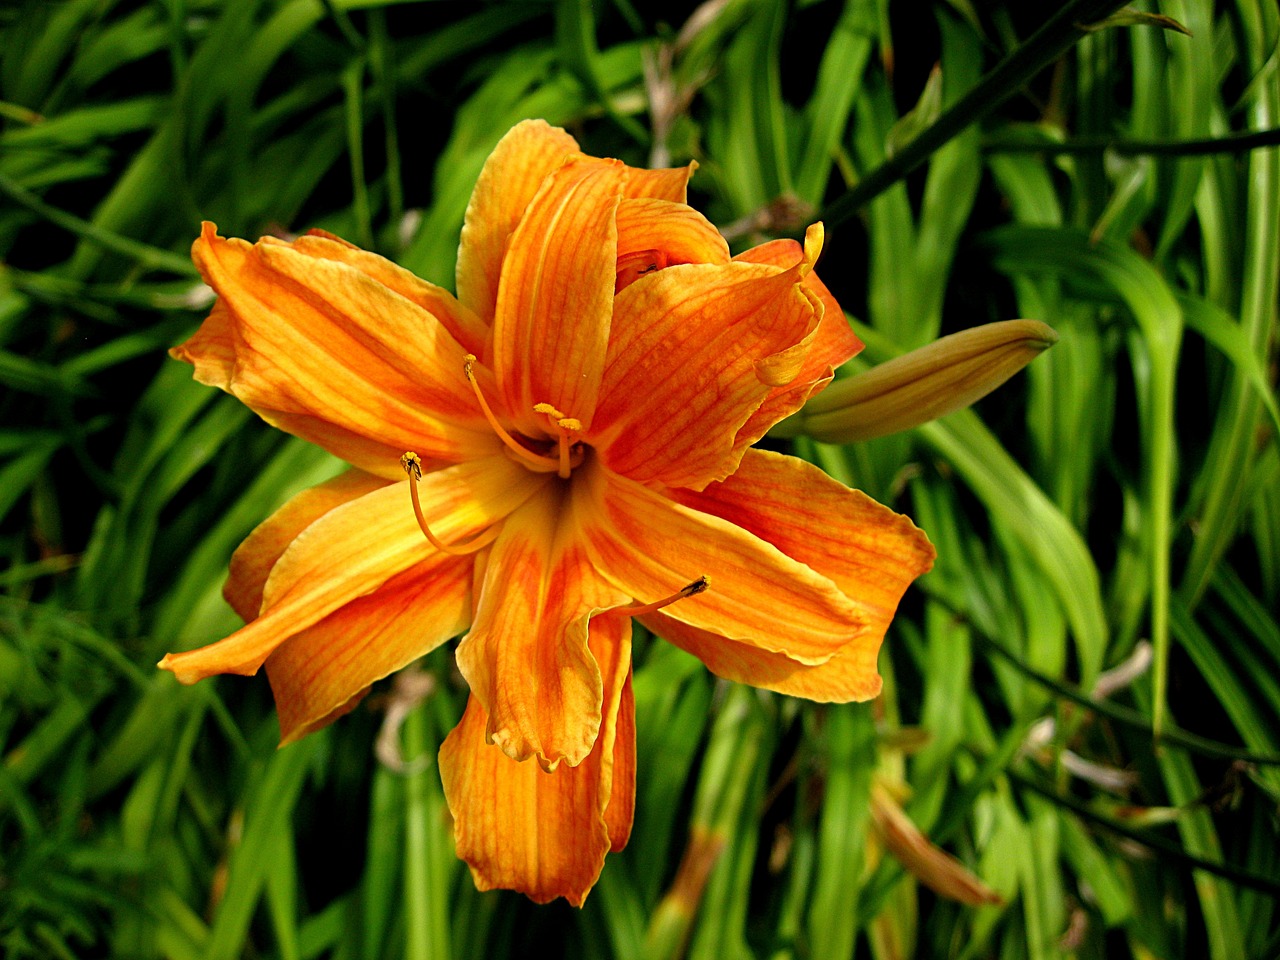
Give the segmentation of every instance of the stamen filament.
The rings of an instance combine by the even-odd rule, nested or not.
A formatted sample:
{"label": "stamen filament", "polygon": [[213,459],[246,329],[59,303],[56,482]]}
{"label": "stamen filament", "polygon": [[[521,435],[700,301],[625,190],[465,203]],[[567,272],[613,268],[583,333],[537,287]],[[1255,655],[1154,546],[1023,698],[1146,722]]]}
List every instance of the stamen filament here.
{"label": "stamen filament", "polygon": [[477,359],[474,354],[467,354],[464,358],[464,373],[474,392],[484,415],[499,438],[512,452],[526,461],[544,470],[560,468],[559,460],[537,454],[522,445],[510,435],[497,419],[484,397],[474,375],[473,366]]}
{"label": "stamen filament", "polygon": [[705,591],[709,586],[709,578],[704,575],[683,587],[673,595],[658,601],[647,604],[638,604],[616,608],[613,612],[625,614],[631,616],[638,616],[654,612],[680,600],[694,596]]}
{"label": "stamen filament", "polygon": [[476,552],[491,543],[497,536],[500,529],[498,525],[491,526],[466,543],[455,545],[448,545],[437,538],[429,528],[421,507],[417,484],[421,477],[421,461],[417,454],[411,451],[404,453],[400,462],[408,477],[412,505],[417,522],[426,539],[437,549],[446,554],[463,556]]}
{"label": "stamen filament", "polygon": [[558,476],[563,479],[567,479],[571,476],[570,453],[570,444],[569,439],[566,433],[562,431],[559,435],[558,448],[559,459],[558,472]]}

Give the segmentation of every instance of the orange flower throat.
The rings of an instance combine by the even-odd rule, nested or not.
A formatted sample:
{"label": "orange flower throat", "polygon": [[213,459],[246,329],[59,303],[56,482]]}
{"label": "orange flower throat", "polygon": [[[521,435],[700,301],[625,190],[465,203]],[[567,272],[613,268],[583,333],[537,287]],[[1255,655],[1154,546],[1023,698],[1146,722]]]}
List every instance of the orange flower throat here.
{"label": "orange flower throat", "polygon": [[[551,404],[543,402],[535,404],[534,411],[545,416],[555,439],[541,443],[549,452],[541,453],[537,451],[538,441],[514,437],[497,419],[479,387],[474,373],[475,355],[467,354],[464,358],[464,373],[474,392],[483,414],[503,444],[532,471],[548,473],[554,470],[561,479],[569,479],[573,469],[584,461],[585,445],[575,438],[582,433],[581,421],[563,414]],[[493,542],[500,532],[501,524],[492,525],[470,540],[460,544],[445,544],[431,531],[421,507],[418,484],[422,477],[421,459],[416,452],[408,451],[402,455],[400,462],[408,477],[411,500],[416,520],[426,539],[437,549],[450,555],[463,556],[479,551]],[[635,616],[652,613],[680,600],[701,594],[709,587],[709,578],[703,574],[671,595],[658,601],[615,608],[614,612]]]}
{"label": "orange flower throat", "polygon": [[553,434],[557,439],[553,441],[558,450],[556,457],[540,453],[531,445],[535,442],[522,443],[510,434],[497,419],[479,387],[475,377],[473,367],[477,358],[472,353],[464,356],[464,373],[473,390],[485,417],[503,444],[528,467],[537,472],[547,472],[556,471],[560,478],[569,479],[573,467],[581,464],[583,457],[583,445],[571,439],[582,431],[581,421],[565,416],[549,403],[539,403],[534,405],[534,411],[547,416]]}

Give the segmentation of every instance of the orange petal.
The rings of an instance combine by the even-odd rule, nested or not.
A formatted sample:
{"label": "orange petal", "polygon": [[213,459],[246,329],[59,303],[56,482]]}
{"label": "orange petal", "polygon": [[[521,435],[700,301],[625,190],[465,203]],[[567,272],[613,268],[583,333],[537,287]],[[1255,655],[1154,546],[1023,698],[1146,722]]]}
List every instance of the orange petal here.
{"label": "orange petal", "polygon": [[[317,259],[332,260],[352,266],[395,293],[420,307],[439,321],[468,353],[478,353],[483,349],[487,334],[487,326],[475,313],[460,302],[449,291],[426,281],[387,259],[320,231],[312,231],[292,243],[294,250]],[[273,242],[273,238],[264,238],[264,242]]]}
{"label": "orange petal", "polygon": [[827,662],[811,666],[688,626],[665,614],[680,612],[675,608],[641,618],[647,628],[703,660],[712,671],[725,678],[795,696],[821,701],[866,700],[878,694],[881,682],[875,665],[884,634],[908,585],[931,567],[935,552],[923,533],[907,518],[842,485],[806,461],[762,450],[749,450],[735,475],[700,492],[673,489],[669,494],[684,505],[731,522],[779,548],[785,554],[832,580],[858,610],[859,626]]}
{"label": "orange petal", "polygon": [[385,485],[387,481],[358,470],[349,470],[330,480],[298,493],[252,531],[231,556],[229,575],[223,589],[224,597],[241,618],[247,622],[257,618],[262,604],[263,588],[271,569],[292,541],[309,525],[334,508]]}
{"label": "orange petal", "polygon": [[603,813],[611,851],[621,851],[628,842],[634,818],[636,768],[634,698],[632,687],[631,654],[632,627],[630,616],[618,613],[603,613],[592,620],[589,648],[599,667],[602,679],[602,721],[593,756],[598,756],[604,805]]}
{"label": "orange petal", "polygon": [[868,627],[878,627],[883,634],[909,584],[930,569],[936,554],[927,537],[910,519],[887,508],[861,492],[844,486],[807,461],[765,450],[749,450],[735,475],[700,492],[672,489],[668,495],[684,505],[729,521],[779,548],[784,553],[831,579],[857,606]]}
{"label": "orange petal", "polygon": [[625,196],[629,198],[649,198],[683,204],[687,201],[687,185],[697,167],[696,162],[692,162],[685,167],[652,169],[628,168]]}
{"label": "orange petal", "polygon": [[614,735],[613,762],[610,797],[604,813],[611,851],[618,852],[625,848],[629,839],[634,819],[636,784],[636,741],[635,708],[631,671],[628,667],[619,705]]}
{"label": "orange petal", "polygon": [[391,579],[371,593],[354,600],[322,620],[283,642],[264,663],[277,704],[283,747],[338,716],[374,682],[398,670],[465,630],[471,618],[471,558],[437,553]]}
{"label": "orange petal", "polygon": [[[348,429],[339,427],[318,417],[301,414],[287,413],[262,407],[254,407],[254,412],[270,425],[332,452],[339,452],[341,459],[362,471],[389,481],[404,480],[404,471],[400,464],[400,458],[405,451],[402,447],[377,441]],[[451,462],[443,460],[423,457],[424,472],[429,464],[433,469]]]}
{"label": "orange petal", "polygon": [[[468,205],[459,248],[456,275],[458,297],[486,323],[492,323],[497,302],[500,272],[510,238],[544,180],[558,169],[568,157],[578,153],[578,144],[568,133],[541,120],[526,120],[512,128],[499,142],[487,160],[477,181]],[[481,350],[472,350],[478,355],[484,357]]]}
{"label": "orange petal", "polygon": [[[414,520],[405,483],[389,485],[331,510],[306,528],[283,553],[266,581],[261,616],[224,640],[196,650],[168,655],[159,664],[187,684],[218,673],[254,674],[270,654],[287,640],[435,553]],[[465,540],[507,516],[547,481],[545,476],[531,473],[500,455],[426,474],[419,487],[427,519],[437,536],[448,543]]]}
{"label": "orange petal", "polygon": [[339,706],[329,713],[303,727],[292,730],[288,741],[281,740],[277,747],[282,747],[302,739],[311,733],[321,730],[354,710],[371,691],[371,687],[366,687],[345,701]]}
{"label": "orange petal", "polygon": [[731,640],[711,631],[699,629],[680,622],[662,612],[639,616],[640,622],[653,633],[701,660],[712,673],[727,680],[819,702],[845,702],[870,700],[880,693],[882,682],[877,669],[878,644],[859,642],[864,631],[859,631],[852,641],[836,649],[828,661],[815,665],[803,664],[784,654],[772,652]]}
{"label": "orange petal", "polygon": [[401,451],[412,448],[425,457],[456,462],[494,452],[497,443],[479,411],[462,370],[465,351],[438,319],[360,270],[337,260],[320,259],[278,242],[249,243],[219,238],[207,222],[192,254],[206,281],[220,295],[220,305],[191,339],[171,352],[174,357],[195,364],[197,380],[229,391],[252,408],[310,417],[339,429],[321,444],[346,460],[343,438],[353,434]]}
{"label": "orange petal", "polygon": [[604,577],[640,602],[654,602],[672,594],[701,575],[711,582],[705,591],[664,608],[666,614],[680,622],[809,664],[825,662],[861,629],[861,612],[830,579],[789,557],[769,543],[725,520],[684,507],[644,486],[589,463],[575,475],[574,491],[588,553]]}
{"label": "orange petal", "polygon": [[510,517],[488,554],[484,576],[476,599],[473,627],[457,648],[457,665],[488,716],[487,739],[516,761],[535,756],[544,768],[553,769],[562,760],[571,766],[581,763],[591,750],[601,726],[602,674],[587,644],[597,622],[588,620],[596,610],[626,602],[629,597],[608,586],[594,569],[579,542],[573,517],[562,513],[559,491],[551,487],[544,495],[533,498]]}
{"label": "orange petal", "polygon": [[788,270],[755,264],[689,265],[668,268],[629,285],[617,298],[599,406],[589,439],[609,469],[641,482],[698,488],[732,473],[750,441],[738,437],[743,426],[774,388],[791,384],[803,366],[810,338],[821,316],[821,307],[800,281],[807,265],[803,260]]}
{"label": "orange petal", "polygon": [[655,270],[682,263],[727,263],[729,259],[728,245],[715,227],[700,214],[688,206],[667,201],[646,199],[624,199],[619,205],[617,213],[617,261],[615,293],[640,277]]}
{"label": "orange petal", "polygon": [[563,763],[549,774],[533,763],[515,763],[484,738],[490,720],[476,695],[470,696],[464,718],[441,746],[439,761],[444,790],[453,817],[457,855],[468,863],[478,890],[500,888],[516,890],[543,904],[559,896],[580,907],[601,872],[606,853],[623,845],[629,832],[634,790],[634,730],[629,693],[630,619],[617,615],[603,615],[593,624],[591,649],[601,664],[605,682],[601,731],[592,753],[576,768]]}
{"label": "orange petal", "polygon": [[[799,373],[791,384],[774,389],[740,431],[740,438],[753,443],[765,434],[773,424],[801,408],[808,399],[823,389],[831,381],[834,370],[860,352],[864,345],[851,328],[839,304],[815,272],[811,271],[804,278],[805,287],[816,295],[824,307],[822,318]],[[803,254],[803,249],[797,241],[784,239],[770,242],[750,249],[734,257],[734,261],[767,264],[785,267],[795,263]]]}
{"label": "orange petal", "polygon": [[586,426],[591,422],[597,400],[613,306],[617,242],[615,218],[627,170],[620,162],[583,158],[568,162],[546,179],[512,236],[503,265],[493,332],[493,365],[508,412],[525,433],[534,434],[546,421],[533,413],[534,404],[547,403]]}

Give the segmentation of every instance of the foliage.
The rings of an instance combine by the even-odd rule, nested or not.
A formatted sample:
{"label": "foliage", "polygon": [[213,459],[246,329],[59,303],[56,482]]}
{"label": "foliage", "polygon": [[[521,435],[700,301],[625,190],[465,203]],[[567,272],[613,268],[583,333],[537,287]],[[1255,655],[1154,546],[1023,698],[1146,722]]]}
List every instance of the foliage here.
{"label": "foliage", "polygon": [[[1150,8],[1190,32],[1107,2],[1067,2],[1045,27],[1035,4],[723,0],[681,33],[689,8],[581,1],[414,4],[387,0],[25,0],[0,8],[0,744],[0,950],[6,957],[488,957],[548,950],[573,957],[1272,957],[1280,950],[1280,765],[1280,451],[1274,387],[1280,247],[1280,16],[1270,0],[1161,0]],[[938,545],[939,565],[911,594],[880,658],[887,692],[873,705],[820,706],[724,685],[674,647],[640,641],[635,682],[641,763],[636,831],[581,912],[476,891],[452,852],[433,751],[460,714],[465,692],[443,653],[423,664],[435,688],[398,730],[403,771],[373,749],[397,686],[322,733],[281,751],[265,682],[228,679],[184,689],[150,666],[165,651],[213,641],[237,625],[218,594],[230,550],[286,496],[336,472],[327,456],[269,429],[164,356],[209,305],[183,250],[204,218],[234,236],[324,227],[447,285],[470,186],[497,137],[527,115],[568,126],[592,154],[699,163],[695,202],[742,245],[825,215],[830,238],[821,269],[878,361],[954,330],[1018,314],[1052,323],[1062,341],[983,405],[907,433],[843,449],[796,440],[797,451],[915,518]],[[903,794],[911,818],[1004,896],[1003,905],[967,908],[934,896],[883,851],[867,815],[873,784]]]}

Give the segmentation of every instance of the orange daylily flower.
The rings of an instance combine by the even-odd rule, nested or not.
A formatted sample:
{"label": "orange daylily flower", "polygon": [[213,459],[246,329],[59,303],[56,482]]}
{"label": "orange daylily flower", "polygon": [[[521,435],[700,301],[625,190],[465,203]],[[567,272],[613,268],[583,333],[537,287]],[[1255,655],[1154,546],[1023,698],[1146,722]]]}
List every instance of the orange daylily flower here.
{"label": "orange daylily flower", "polygon": [[880,691],[876,654],[903,591],[932,564],[933,548],[909,520],[842,486],[806,462],[751,447],[774,423],[798,410],[861,345],[812,268],[822,245],[821,226],[811,227],[804,244],[776,240],[733,258],[714,226],[684,203],[691,168],[648,171],[584,155],[566,132],[530,120],[509,131],[486,163],[468,207],[459,253],[456,297],[326,233],[254,243],[222,238],[206,223],[192,257],[219,299],[200,330],[172,354],[194,365],[196,379],[234,394],[268,422],[326,448],[352,466],[345,474],[298,495],[256,529],[235,553],[224,595],[248,625],[218,643],[161,661],[185,684],[219,673],[253,674],[266,665],[286,744],[350,711],[370,685],[461,633],[456,661],[472,692],[464,715],[438,758],[459,851],[481,889],[512,888],[542,902],[561,896],[581,905],[610,851],[625,846],[632,822],[636,762],[630,656],[632,616],[730,679],[825,702],[867,699]]}

